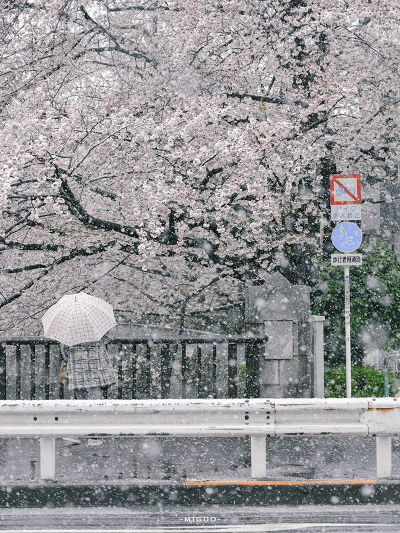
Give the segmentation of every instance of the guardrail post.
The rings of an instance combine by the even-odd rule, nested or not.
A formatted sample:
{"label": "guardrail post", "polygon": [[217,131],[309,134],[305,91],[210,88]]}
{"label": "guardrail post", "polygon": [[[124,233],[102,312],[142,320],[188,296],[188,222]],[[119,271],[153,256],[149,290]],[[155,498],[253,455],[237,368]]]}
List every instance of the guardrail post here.
{"label": "guardrail post", "polygon": [[48,480],[55,478],[55,438],[49,437],[41,437],[40,440],[40,478]]}
{"label": "guardrail post", "polygon": [[376,437],[376,449],[377,471],[377,478],[390,478],[392,471],[392,441],[391,437],[385,437]]}
{"label": "guardrail post", "polygon": [[251,437],[251,478],[262,478],[266,477],[266,437]]}

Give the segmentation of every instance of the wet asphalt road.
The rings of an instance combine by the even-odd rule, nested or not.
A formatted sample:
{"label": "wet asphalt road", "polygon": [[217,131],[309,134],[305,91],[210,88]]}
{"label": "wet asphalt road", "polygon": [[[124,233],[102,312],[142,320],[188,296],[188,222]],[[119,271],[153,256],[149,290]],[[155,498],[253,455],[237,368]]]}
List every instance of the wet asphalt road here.
{"label": "wet asphalt road", "polygon": [[39,508],[0,509],[0,531],[46,533],[56,532],[75,533],[115,532],[192,533],[241,533],[284,532],[337,533],[358,532],[363,533],[400,532],[400,504],[369,505],[330,505],[265,507],[203,505],[199,506],[138,506],[131,508]]}

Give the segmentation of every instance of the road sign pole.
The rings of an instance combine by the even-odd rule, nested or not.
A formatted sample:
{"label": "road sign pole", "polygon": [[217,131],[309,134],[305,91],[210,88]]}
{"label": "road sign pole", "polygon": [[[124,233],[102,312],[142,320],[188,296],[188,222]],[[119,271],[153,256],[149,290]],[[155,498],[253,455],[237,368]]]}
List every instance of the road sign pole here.
{"label": "road sign pole", "polygon": [[352,381],[351,374],[351,347],[350,324],[350,284],[349,265],[345,265],[344,268],[345,294],[345,333],[346,355],[346,397],[351,399],[351,385]]}
{"label": "road sign pole", "polygon": [[[350,318],[350,278],[349,267],[350,263],[356,265],[362,265],[362,259],[359,254],[355,254],[351,257],[346,257],[346,254],[355,250],[360,246],[362,239],[362,235],[361,231],[356,224],[348,222],[342,222],[336,226],[332,233],[332,241],[336,249],[344,253],[343,259],[334,254],[331,259],[332,264],[344,264],[345,296],[345,335],[346,357],[346,397],[351,399],[351,386],[352,382],[351,373],[351,341]],[[342,220],[357,220],[361,221],[361,176],[357,174],[330,175],[331,211],[331,220],[341,221]]]}

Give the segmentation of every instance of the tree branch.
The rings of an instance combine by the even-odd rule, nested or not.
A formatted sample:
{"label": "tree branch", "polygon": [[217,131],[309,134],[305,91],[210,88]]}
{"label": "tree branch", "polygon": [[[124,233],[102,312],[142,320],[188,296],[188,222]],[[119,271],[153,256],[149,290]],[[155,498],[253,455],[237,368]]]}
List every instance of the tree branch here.
{"label": "tree branch", "polygon": [[55,245],[51,244],[31,243],[24,243],[13,241],[6,242],[4,238],[0,238],[0,251],[11,249],[18,249],[26,251],[56,251],[61,248],[64,248],[64,245],[59,244]]}
{"label": "tree branch", "polygon": [[0,309],[22,296],[22,294],[32,287],[36,283],[45,276],[57,266],[65,262],[76,258],[77,257],[85,257],[104,252],[108,248],[115,245],[116,241],[113,241],[104,245],[102,244],[97,247],[93,246],[83,249],[79,249],[73,250],[67,255],[61,257],[55,260],[51,265],[47,266],[42,271],[35,279],[30,281],[23,286],[20,290],[9,297],[0,302]]}
{"label": "tree branch", "polygon": [[289,98],[279,97],[273,97],[265,95],[256,95],[245,93],[227,93],[226,96],[230,98],[238,98],[241,100],[246,98],[250,98],[251,100],[269,103],[281,105],[297,105],[303,108],[309,108],[309,103],[299,100],[293,100]]}
{"label": "tree branch", "polygon": [[140,52],[141,53],[133,53],[121,47],[117,40],[115,36],[113,35],[105,28],[99,23],[94,20],[88,13],[82,4],[80,8],[86,20],[90,20],[100,31],[102,33],[108,37],[115,45],[115,51],[123,53],[133,57],[143,59],[147,62],[150,63],[153,61],[144,54]]}
{"label": "tree branch", "polygon": [[108,231],[114,231],[138,239],[139,235],[136,229],[130,226],[124,225],[114,222],[108,221],[92,216],[88,213],[77,199],[70,188],[66,179],[61,178],[62,183],[60,189],[61,195],[65,202],[70,212],[80,221],[84,224],[94,229],[102,229]]}

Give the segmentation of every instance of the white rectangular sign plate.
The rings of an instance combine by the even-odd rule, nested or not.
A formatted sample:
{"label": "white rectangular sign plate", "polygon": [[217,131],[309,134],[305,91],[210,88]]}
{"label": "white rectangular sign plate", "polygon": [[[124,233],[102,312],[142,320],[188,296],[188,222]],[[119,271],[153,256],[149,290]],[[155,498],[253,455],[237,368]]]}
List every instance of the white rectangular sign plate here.
{"label": "white rectangular sign plate", "polygon": [[362,254],[331,254],[331,265],[334,266],[341,266],[345,265],[354,266],[362,266]]}
{"label": "white rectangular sign plate", "polygon": [[331,205],[331,220],[339,222],[342,221],[358,220],[359,222],[361,219],[361,205]]}
{"label": "white rectangular sign plate", "polygon": [[361,220],[361,178],[359,174],[351,174],[347,175],[330,175],[330,192],[331,214],[331,220],[339,222],[353,220]]}

